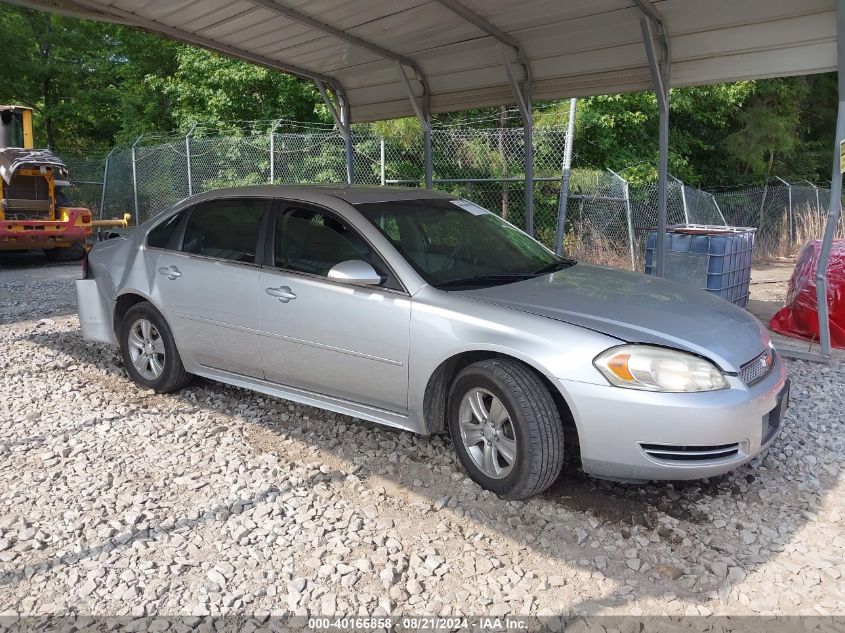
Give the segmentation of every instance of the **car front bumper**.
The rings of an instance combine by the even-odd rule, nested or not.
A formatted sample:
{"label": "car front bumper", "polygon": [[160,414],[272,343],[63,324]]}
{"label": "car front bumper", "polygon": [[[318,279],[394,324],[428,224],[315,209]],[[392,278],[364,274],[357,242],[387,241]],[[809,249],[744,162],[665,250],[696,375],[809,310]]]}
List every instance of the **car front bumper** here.
{"label": "car front bumper", "polygon": [[750,461],[771,443],[780,430],[783,411],[788,404],[788,386],[783,360],[777,354],[775,367],[764,379],[748,388],[737,377],[729,376],[730,389],[700,393],[658,393],[561,380],[559,385],[572,410],[578,431],[583,469],[589,474],[607,478],[637,480],[689,480],[719,475]]}

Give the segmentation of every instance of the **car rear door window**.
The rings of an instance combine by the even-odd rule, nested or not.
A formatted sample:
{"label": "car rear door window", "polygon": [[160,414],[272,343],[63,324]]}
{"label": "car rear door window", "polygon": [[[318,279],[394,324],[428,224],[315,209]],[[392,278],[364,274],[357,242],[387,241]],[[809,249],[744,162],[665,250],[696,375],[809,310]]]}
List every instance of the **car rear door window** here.
{"label": "car rear door window", "polygon": [[171,241],[185,213],[186,212],[182,211],[165,220],[150,230],[147,237],[147,246],[155,248],[173,248]]}
{"label": "car rear door window", "polygon": [[232,199],[202,203],[195,207],[186,225],[181,250],[186,253],[246,263],[254,263],[258,236],[262,220],[267,204],[265,200],[257,199]]}

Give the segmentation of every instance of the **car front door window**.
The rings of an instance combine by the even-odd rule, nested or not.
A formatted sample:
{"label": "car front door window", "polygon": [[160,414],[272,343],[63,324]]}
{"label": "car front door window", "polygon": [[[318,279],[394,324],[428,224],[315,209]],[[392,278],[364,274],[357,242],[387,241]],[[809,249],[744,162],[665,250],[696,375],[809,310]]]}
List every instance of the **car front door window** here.
{"label": "car front door window", "polygon": [[290,207],[280,213],[277,219],[274,234],[273,262],[275,267],[290,271],[310,274],[326,277],[334,266],[347,260],[362,260],[371,265],[385,280],[381,287],[391,289],[401,289],[400,285],[379,256],[375,254],[369,244],[345,222],[334,216],[317,209]]}

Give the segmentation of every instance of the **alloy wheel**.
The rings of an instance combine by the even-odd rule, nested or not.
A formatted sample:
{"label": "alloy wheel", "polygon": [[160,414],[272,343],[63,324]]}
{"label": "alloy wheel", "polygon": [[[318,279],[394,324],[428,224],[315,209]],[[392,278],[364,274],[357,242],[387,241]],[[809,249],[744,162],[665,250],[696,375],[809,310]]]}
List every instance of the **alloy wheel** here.
{"label": "alloy wheel", "polygon": [[459,411],[459,429],[464,448],[476,467],[486,476],[495,479],[503,479],[511,472],[516,461],[517,451],[516,435],[510,415],[500,399],[490,392],[481,388],[473,388],[468,391],[462,399]]}
{"label": "alloy wheel", "polygon": [[154,380],[160,377],[164,370],[165,360],[165,349],[164,342],[159,331],[153,323],[147,319],[142,318],[135,321],[131,326],[128,337],[128,351],[134,367],[142,377],[148,380]]}

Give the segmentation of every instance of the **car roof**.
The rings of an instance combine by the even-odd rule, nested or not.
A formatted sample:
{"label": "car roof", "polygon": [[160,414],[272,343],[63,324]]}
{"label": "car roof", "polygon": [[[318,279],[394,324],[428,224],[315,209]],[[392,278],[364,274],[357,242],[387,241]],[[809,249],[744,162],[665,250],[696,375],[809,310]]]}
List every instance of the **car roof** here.
{"label": "car roof", "polygon": [[342,200],[350,204],[428,199],[455,199],[454,195],[429,189],[408,187],[353,185],[341,184],[322,184],[318,185],[262,185],[235,187],[208,191],[190,198],[191,203],[210,199],[246,196],[251,197],[286,197],[315,202],[324,202],[328,196]]}

